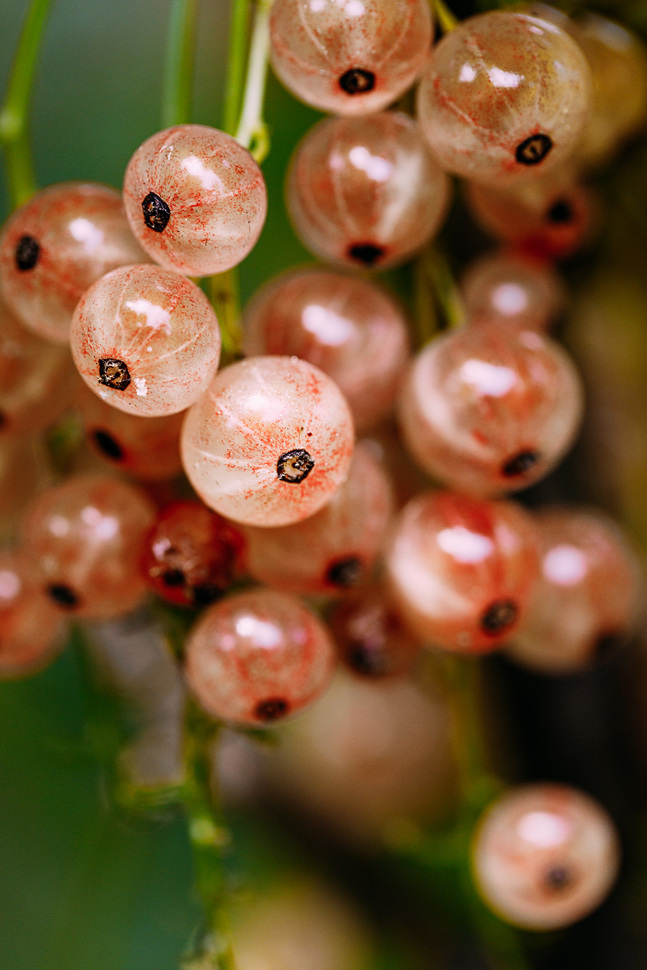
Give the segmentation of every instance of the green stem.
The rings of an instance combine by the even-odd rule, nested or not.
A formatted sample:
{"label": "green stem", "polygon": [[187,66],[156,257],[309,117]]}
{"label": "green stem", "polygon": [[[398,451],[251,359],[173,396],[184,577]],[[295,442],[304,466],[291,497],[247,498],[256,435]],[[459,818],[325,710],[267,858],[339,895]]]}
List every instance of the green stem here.
{"label": "green stem", "polygon": [[210,298],[219,322],[222,342],[222,359],[225,364],[240,358],[242,351],[242,333],[240,323],[241,313],[238,276],[237,269],[233,268],[209,279]]}
{"label": "green stem", "polygon": [[194,55],[198,0],[172,0],[168,32],[164,91],[162,107],[162,124],[164,128],[190,122],[194,68]]}
{"label": "green stem", "polygon": [[270,146],[269,134],[263,115],[266,82],[269,62],[269,21],[271,0],[258,0],[252,33],[242,110],[236,134],[237,141],[249,150],[257,162],[261,164],[267,156]]}
{"label": "green stem", "polygon": [[432,0],[432,7],[435,13],[439,25],[443,33],[446,34],[455,28],[459,22],[455,16],[448,8],[442,0]]}
{"label": "green stem", "polygon": [[235,131],[240,112],[245,71],[245,62],[247,47],[248,14],[249,0],[233,0],[233,6],[230,24],[229,47],[229,56],[223,118],[223,130],[231,134]]}
{"label": "green stem", "polygon": [[0,112],[0,143],[4,146],[7,181],[13,207],[23,205],[37,190],[28,138],[27,123],[36,63],[40,49],[49,7],[51,0],[32,0],[25,22],[14,60],[5,99]]}
{"label": "green stem", "polygon": [[458,287],[446,258],[437,247],[432,247],[423,252],[420,258],[436,301],[442,312],[447,329],[452,330],[462,326],[464,322],[464,310]]}
{"label": "green stem", "polygon": [[417,348],[423,348],[439,330],[438,316],[432,294],[427,271],[423,258],[418,258],[413,265],[414,279],[414,297],[416,337]]}

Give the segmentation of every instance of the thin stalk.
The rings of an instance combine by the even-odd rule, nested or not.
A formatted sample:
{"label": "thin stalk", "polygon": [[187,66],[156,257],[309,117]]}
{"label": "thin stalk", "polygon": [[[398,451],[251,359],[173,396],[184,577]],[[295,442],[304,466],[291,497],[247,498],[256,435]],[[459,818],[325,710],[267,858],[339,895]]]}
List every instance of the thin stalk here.
{"label": "thin stalk", "polygon": [[222,356],[224,364],[240,358],[242,350],[242,334],[240,324],[241,313],[238,276],[236,267],[210,278],[209,283],[209,291],[210,299],[216,313],[220,327],[222,346]]}
{"label": "thin stalk", "polygon": [[432,0],[432,7],[435,13],[439,25],[444,35],[458,26],[459,21],[444,3],[444,0]]}
{"label": "thin stalk", "polygon": [[0,110],[0,143],[4,147],[7,183],[12,204],[15,208],[25,203],[37,190],[27,130],[28,116],[35,70],[51,0],[32,0],[15,55],[5,99]]}
{"label": "thin stalk", "polygon": [[437,247],[432,247],[423,253],[421,258],[436,300],[443,313],[447,329],[451,330],[456,329],[464,323],[464,309],[457,285],[446,258]]}
{"label": "thin stalk", "polygon": [[414,279],[414,295],[416,342],[418,348],[424,347],[439,330],[438,316],[433,297],[426,267],[422,258],[418,258],[413,265]]}
{"label": "thin stalk", "polygon": [[260,0],[257,6],[252,33],[242,110],[235,137],[237,141],[249,150],[257,162],[261,164],[268,154],[270,146],[269,134],[263,115],[266,82],[269,60],[269,30],[270,0]]}
{"label": "thin stalk", "polygon": [[190,122],[194,68],[194,57],[198,0],[172,0],[168,32],[164,90],[162,108],[162,124],[164,128]]}
{"label": "thin stalk", "polygon": [[233,0],[233,5],[230,23],[229,50],[229,55],[223,119],[223,130],[233,135],[240,114],[245,70],[245,61],[247,46],[247,36],[249,0]]}

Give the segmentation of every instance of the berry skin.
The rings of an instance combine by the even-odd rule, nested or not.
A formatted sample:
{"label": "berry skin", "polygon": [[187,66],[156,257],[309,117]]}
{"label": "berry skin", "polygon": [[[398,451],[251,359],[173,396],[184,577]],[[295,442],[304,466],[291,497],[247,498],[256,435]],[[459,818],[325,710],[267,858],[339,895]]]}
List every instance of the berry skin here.
{"label": "berry skin", "polygon": [[565,453],[578,429],[583,409],[583,394],[578,374],[564,351],[556,343],[536,332],[498,324],[497,320],[483,322],[443,336],[431,342],[415,359],[402,391],[398,409],[405,443],[419,465],[446,484],[475,495],[492,496],[521,489],[544,476]]}
{"label": "berry skin", "polygon": [[147,497],[136,487],[105,476],[78,474],[43,492],[32,504],[26,515],[23,527],[24,551],[29,558],[40,587],[65,614],[95,619],[105,619],[123,615],[136,606],[143,596],[146,588],[139,567],[145,536],[153,521],[154,511]]}
{"label": "berry skin", "polygon": [[189,686],[205,709],[213,716],[227,721],[255,726],[268,725],[297,713],[319,698],[329,685],[335,669],[334,649],[324,626],[313,613],[292,596],[261,588],[232,595],[207,609],[189,635],[186,650],[186,674]]}
{"label": "berry skin", "polygon": [[536,784],[513,789],[491,805],[479,823],[474,836],[472,855],[472,869],[477,888],[484,901],[503,920],[524,929],[543,931],[558,929],[575,923],[597,907],[606,896],[616,877],[619,860],[618,840],[611,819],[595,801],[575,789],[555,784]]}
{"label": "berry skin", "polygon": [[86,292],[76,308],[70,332],[72,355],[83,380],[101,399],[120,410],[144,417],[174,414],[188,408],[204,391],[216,372],[220,354],[220,335],[217,318],[207,298],[195,284],[179,274],[151,265],[137,265],[121,268],[103,277]]}
{"label": "berry skin", "polygon": [[71,318],[77,303],[87,288],[106,273],[122,265],[146,262],[146,256],[129,229],[119,192],[101,185],[71,182],[51,186],[41,191],[11,216],[0,235],[0,291],[9,309],[27,326],[43,338],[58,343],[68,343]]}
{"label": "berry skin", "polygon": [[41,669],[54,659],[65,645],[64,625],[59,613],[35,583],[24,558],[17,552],[1,551],[0,556],[0,680],[16,678],[29,675]]}
{"label": "berry skin", "polygon": [[216,129],[198,125],[180,125],[156,133],[141,145],[133,155],[126,169],[123,191],[124,205],[132,230],[146,252],[165,268],[193,276],[206,276],[222,272],[240,263],[255,245],[264,224],[267,206],[267,195],[262,172],[248,151],[229,135]]}
{"label": "berry skin", "polygon": [[147,583],[159,596],[176,605],[189,607],[204,606],[219,598],[241,574],[245,543],[243,536],[232,524],[208,509],[199,501],[174,501],[158,512],[155,522],[147,537],[142,567]]}
{"label": "berry skin", "polygon": [[433,31],[430,7],[424,0],[364,0],[360,3],[339,3],[329,0],[313,3],[302,0],[275,0],[271,10],[270,27],[272,65],[277,76],[294,95],[308,104],[329,112],[344,115],[364,115],[383,109],[411,87],[421,71],[430,49]]}
{"label": "berry skin", "polygon": [[408,331],[403,312],[382,289],[365,280],[342,273],[313,268],[285,273],[259,290],[246,309],[243,321],[245,353],[251,356],[266,354],[294,355],[310,362],[332,377],[347,398],[358,432],[377,423],[392,407],[409,349]]}
{"label": "berry skin", "polygon": [[491,11],[468,19],[444,37],[434,49],[419,87],[417,107],[419,122],[438,162],[448,171],[476,181],[506,183],[535,177],[539,173],[557,167],[574,152],[589,111],[591,96],[590,70],[577,44],[555,24],[522,14],[505,11]]}
{"label": "berry skin", "polygon": [[417,124],[401,112],[383,112],[363,118],[325,120],[314,126],[297,147],[288,176],[287,193],[288,210],[296,232],[311,251],[325,260],[348,266],[379,269],[403,262],[424,245],[439,228],[447,210],[450,182],[429,154]]}
{"label": "berry skin", "polygon": [[340,391],[330,378],[307,362],[295,358],[267,356],[247,359],[222,370],[202,398],[189,410],[183,429],[181,447],[184,466],[189,480],[206,505],[235,522],[266,527],[288,525],[315,513],[329,500],[347,476],[354,443],[352,416]]}
{"label": "berry skin", "polygon": [[385,555],[388,578],[399,612],[415,634],[439,648],[462,653],[482,653],[492,650],[511,638],[520,621],[537,574],[537,537],[534,523],[523,510],[511,502],[489,502],[451,493],[440,492],[423,494],[407,503],[396,521]]}
{"label": "berry skin", "polygon": [[540,576],[533,591],[524,620],[508,649],[509,656],[522,666],[548,674],[561,674],[582,669],[603,658],[611,649],[627,640],[637,624],[642,586],[641,571],[634,553],[616,525],[600,513],[575,509],[542,509],[536,516],[540,545]]}
{"label": "berry skin", "polygon": [[302,594],[340,594],[366,582],[370,577],[375,560],[380,550],[393,509],[393,500],[389,481],[379,463],[368,448],[360,442],[355,449],[347,478],[330,500],[318,513],[294,524],[275,528],[246,528],[248,570],[253,578],[275,588]]}

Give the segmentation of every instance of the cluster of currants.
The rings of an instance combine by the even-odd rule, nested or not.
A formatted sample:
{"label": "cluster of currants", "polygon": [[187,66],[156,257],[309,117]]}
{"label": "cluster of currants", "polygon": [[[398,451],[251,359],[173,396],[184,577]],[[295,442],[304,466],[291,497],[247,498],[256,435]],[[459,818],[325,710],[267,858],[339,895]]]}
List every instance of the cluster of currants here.
{"label": "cluster of currants", "polygon": [[[203,608],[185,643],[188,687],[211,716],[238,725],[265,726],[299,712],[327,690],[340,657],[356,674],[407,677],[424,646],[461,654],[480,654],[504,647],[517,663],[554,674],[581,669],[633,634],[639,614],[640,572],[630,541],[603,514],[587,508],[548,508],[532,513],[504,496],[535,483],[555,467],[575,439],[583,413],[582,383],[567,352],[548,334],[565,307],[565,289],[554,262],[579,250],[595,227],[596,205],[582,180],[640,126],[647,112],[647,60],[636,38],[597,16],[571,21],[551,8],[484,13],[448,30],[432,48],[433,20],[428,0],[274,0],[270,18],[271,56],[275,73],[299,99],[338,116],[320,121],[296,149],[287,180],[287,206],[304,245],[331,266],[290,270],[261,289],[244,311],[241,340],[229,333],[220,371],[221,331],[213,306],[227,303],[227,273],[247,256],[261,234],[268,200],[261,170],[247,149],[225,132],[187,123],[156,133],[137,149],[126,170],[122,194],[96,184],[69,183],[46,188],[11,215],[0,236],[0,418],[6,515],[24,506],[19,541],[3,551],[0,568],[0,675],[10,678],[38,669],[62,647],[66,619],[108,620],[134,609],[149,591],[180,607]],[[476,828],[472,866],[481,894],[505,920],[536,929],[567,925],[597,905],[613,881],[619,852],[613,826],[603,811],[578,791],[548,785],[509,791]],[[418,257],[423,268],[437,258],[428,246],[448,215],[451,175],[463,179],[468,210],[501,246],[472,264],[453,298],[448,330],[411,350],[413,338],[403,306],[366,274]],[[73,406],[98,456],[143,485],[100,471],[81,448],[66,479],[52,483],[16,465],[26,434],[41,433]],[[416,116],[386,108],[418,82]],[[12,496],[6,484],[20,475],[39,494]],[[427,332],[423,303],[418,309],[418,333]]]}

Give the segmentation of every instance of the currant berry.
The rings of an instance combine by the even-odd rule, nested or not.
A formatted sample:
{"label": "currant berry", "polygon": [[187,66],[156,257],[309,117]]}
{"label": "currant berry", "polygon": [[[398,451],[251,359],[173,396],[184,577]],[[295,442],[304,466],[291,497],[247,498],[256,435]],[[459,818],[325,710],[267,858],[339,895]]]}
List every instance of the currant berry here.
{"label": "currant berry", "polygon": [[467,318],[471,321],[499,319],[503,322],[517,325],[527,329],[546,331],[559,316],[566,304],[566,294],[564,284],[550,263],[535,259],[522,253],[500,251],[485,254],[469,265],[461,280],[461,289]]}
{"label": "currant berry", "polygon": [[524,621],[509,648],[509,655],[521,665],[546,673],[558,674],[581,669],[591,664],[627,639],[636,626],[642,589],[641,572],[636,557],[619,529],[602,514],[579,510],[555,509],[540,511],[536,517],[540,543],[540,576],[532,593]]}
{"label": "currant berry", "polygon": [[466,186],[468,208],[475,220],[488,234],[539,258],[560,259],[570,256],[588,243],[596,231],[598,222],[598,204],[596,198],[587,187],[573,182],[569,177],[543,179],[508,190],[471,183]]}
{"label": "currant berry", "polygon": [[42,589],[63,612],[83,617],[100,619],[119,616],[134,608],[144,595],[146,588],[139,566],[146,534],[153,521],[154,513],[148,498],[135,487],[105,476],[93,475],[77,475],[42,493],[32,504],[26,516],[23,528],[25,554],[29,556]]}
{"label": "currant berry", "polygon": [[386,590],[379,585],[372,585],[345,599],[337,605],[329,619],[329,623],[341,660],[347,668],[357,675],[371,679],[405,675],[409,673],[420,652],[422,644],[404,625],[397,611],[392,607]]}
{"label": "currant berry", "polygon": [[389,481],[376,458],[361,442],[355,448],[347,478],[322,510],[302,521],[278,528],[246,528],[248,570],[252,577],[272,587],[295,593],[342,593],[366,582],[370,577],[374,563],[383,541],[393,508],[393,500]]}
{"label": "currant berry", "polygon": [[191,483],[206,505],[233,521],[251,525],[270,526],[287,525],[312,515],[328,501],[346,478],[352,454],[354,437],[352,418],[344,398],[332,380],[309,363],[293,358],[268,356],[244,360],[221,371],[203,397],[188,412],[182,435],[181,448],[185,471]]}
{"label": "currant berry", "polygon": [[159,595],[168,601],[180,606],[199,607],[207,605],[220,597],[242,573],[245,541],[240,531],[229,522],[208,509],[199,501],[173,501],[160,511],[147,537],[142,567],[147,583]]}
{"label": "currant berry", "polygon": [[147,417],[173,414],[186,409],[198,399],[212,379],[218,366],[220,351],[220,333],[216,316],[207,298],[195,284],[179,274],[151,265],[138,265],[121,268],[103,277],[84,294],[75,311],[70,333],[72,355],[83,380],[103,400],[120,410]]}
{"label": "currant berry", "polygon": [[588,796],[573,788],[554,784],[534,784],[511,790],[491,805],[478,825],[474,838],[472,856],[473,875],[479,892],[486,903],[503,920],[525,929],[546,931],[565,927],[581,919],[598,906],[608,893],[616,877],[619,861],[618,839],[612,822],[604,810]]}
{"label": "currant berry", "polygon": [[332,377],[346,397],[358,432],[376,423],[391,410],[409,350],[408,329],[402,311],[382,289],[362,279],[341,273],[317,269],[305,269],[283,274],[260,290],[247,307],[243,318],[245,352],[249,355],[295,355],[310,362]]}
{"label": "currant berry", "polygon": [[330,684],[335,668],[334,649],[325,628],[315,615],[295,598],[272,590],[255,589],[230,596],[207,609],[189,635],[186,650],[186,674],[189,686],[205,709],[215,717],[238,723],[253,725],[269,725],[299,712],[319,698]]}
{"label": "currant berry", "polygon": [[575,150],[591,105],[591,79],[587,62],[577,45],[560,27],[538,18],[507,11],[491,11],[468,19],[437,43],[419,87],[417,109],[422,129],[441,167],[462,177],[485,182],[510,182],[534,177],[537,172],[559,167]]}
{"label": "currant berry", "polygon": [[510,638],[520,623],[537,571],[537,535],[533,522],[521,508],[510,502],[491,502],[442,492],[424,494],[408,503],[398,517],[386,555],[388,576],[398,609],[407,623],[418,636],[444,649],[464,653],[479,653],[491,650]]}
{"label": "currant berry", "polygon": [[71,318],[78,300],[91,284],[106,273],[121,265],[146,262],[146,255],[130,232],[119,193],[107,187],[90,183],[65,183],[44,189],[15,212],[6,224],[0,237],[0,289],[7,306],[23,323],[45,339],[67,344]]}
{"label": "currant berry", "polygon": [[59,654],[64,645],[64,624],[58,612],[33,582],[26,563],[18,552],[2,551],[0,555],[0,680],[15,678],[29,675],[43,668]]}
{"label": "currant berry", "polygon": [[71,387],[74,370],[68,349],[43,340],[19,323],[14,315],[0,301],[0,435],[42,430],[55,422],[72,401]]}
{"label": "currant berry", "polygon": [[572,442],[583,414],[583,397],[580,379],[565,352],[554,342],[539,333],[508,326],[501,327],[496,319],[455,331],[433,341],[415,358],[399,402],[399,415],[405,443],[420,466],[444,482],[471,494],[490,496],[521,489],[544,476],[557,463]]}
{"label": "currant berry", "polygon": [[198,125],[180,125],[156,133],[137,149],[126,169],[123,191],[126,213],[133,231],[146,252],[165,268],[193,276],[206,276],[222,272],[240,263],[255,245],[264,224],[267,206],[267,195],[262,172],[248,151],[229,135],[216,129]]}
{"label": "currant berry", "polygon": [[422,0],[365,0],[360,4],[341,4],[328,0],[315,4],[300,0],[276,0],[271,10],[270,27],[272,65],[278,77],[292,93],[308,104],[329,112],[345,115],[367,114],[383,109],[412,86],[422,69],[431,45],[433,28],[429,4]]}
{"label": "currant berry", "polygon": [[178,476],[182,470],[179,443],[184,413],[171,414],[158,417],[144,418],[119,410],[103,402],[97,395],[87,392],[84,384],[78,402],[86,438],[94,452],[113,467],[121,469],[141,481],[164,481]]}
{"label": "currant berry", "polygon": [[402,113],[383,112],[366,118],[324,120],[315,126],[297,147],[288,176],[287,193],[288,210],[297,233],[309,249],[326,260],[356,267],[381,268],[402,262],[423,246],[439,228],[447,209],[449,197],[449,180],[431,157],[416,123]]}

